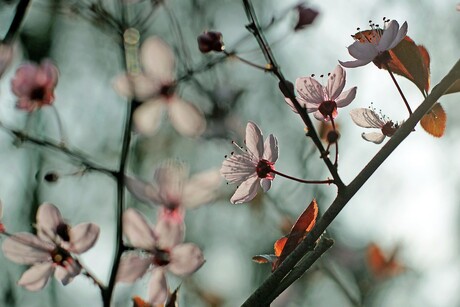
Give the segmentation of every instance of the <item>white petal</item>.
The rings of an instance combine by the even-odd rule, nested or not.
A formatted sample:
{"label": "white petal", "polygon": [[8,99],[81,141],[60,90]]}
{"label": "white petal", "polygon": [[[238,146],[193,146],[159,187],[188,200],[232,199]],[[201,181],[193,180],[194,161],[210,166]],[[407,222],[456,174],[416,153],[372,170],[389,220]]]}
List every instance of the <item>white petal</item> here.
{"label": "white petal", "polygon": [[166,280],[165,273],[163,268],[155,268],[152,272],[148,287],[149,301],[152,306],[160,305],[164,304],[168,297],[168,290]]}
{"label": "white petal", "polygon": [[38,209],[36,216],[37,223],[38,235],[42,240],[51,241],[55,238],[57,229],[60,224],[65,224],[63,220],[60,212],[58,208],[54,205],[50,203],[43,203]]}
{"label": "white petal", "polygon": [[44,262],[46,263],[37,264],[33,266],[23,273],[23,274],[18,282],[18,285],[23,287],[30,291],[37,291],[42,289],[46,284],[49,278],[54,271],[54,267],[52,262]]}
{"label": "white petal", "polygon": [[[298,113],[295,107],[294,106],[293,102],[288,98],[285,98],[285,101],[294,113]],[[300,104],[299,98],[300,100],[300,98],[299,96],[297,99]]]}
{"label": "white petal", "polygon": [[194,175],[185,183],[182,197],[183,201],[183,205],[188,208],[195,208],[198,206],[209,203],[217,197],[217,190],[220,186],[222,182],[219,170],[214,169],[203,172]]}
{"label": "white petal", "polygon": [[350,115],[354,123],[359,126],[365,128],[381,128],[384,124],[384,123],[380,118],[373,110],[366,108],[358,108],[350,111]]}
{"label": "white petal", "polygon": [[153,80],[144,74],[124,74],[116,77],[113,82],[113,87],[116,93],[123,97],[130,98],[135,98],[140,101],[144,101],[154,96],[159,94],[162,85],[160,82]]}
{"label": "white petal", "polygon": [[262,158],[271,162],[276,162],[278,158],[279,151],[277,138],[272,134],[271,133],[265,141],[264,146],[264,152]]}
{"label": "white petal", "polygon": [[96,224],[90,223],[82,223],[70,228],[69,234],[70,240],[70,244],[69,251],[79,254],[84,253],[94,245],[98,238],[100,230]]}
{"label": "white petal", "polygon": [[241,155],[232,155],[224,160],[222,166],[220,170],[221,175],[226,179],[228,183],[233,184],[240,184],[246,180],[250,177],[256,175],[256,162],[253,161],[253,157],[248,154],[243,154]]}
{"label": "white petal", "polygon": [[163,40],[158,37],[151,37],[146,39],[143,43],[141,47],[140,58],[144,70],[151,78],[160,80],[162,82],[168,83],[173,80],[174,72],[175,60],[174,55],[169,45],[164,42]]}
{"label": "white petal", "polygon": [[407,22],[404,22],[404,23],[399,30],[398,33],[396,37],[388,48],[388,50],[389,50],[395,47],[406,37],[408,29],[408,25]]}
{"label": "white petal", "polygon": [[377,132],[372,132],[370,133],[362,133],[362,138],[367,141],[372,142],[376,144],[378,144],[382,143],[386,136],[381,133]]}
{"label": "white petal", "polygon": [[71,259],[71,262],[67,261],[64,262],[65,267],[59,266],[59,264],[56,268],[55,273],[55,278],[59,280],[63,285],[66,285],[73,280],[73,278],[79,274],[81,270],[81,266],[75,261]]}
{"label": "white petal", "polygon": [[146,250],[152,250],[156,243],[156,237],[151,227],[140,213],[134,209],[130,208],[123,213],[123,232],[127,237],[132,246]]}
{"label": "white petal", "polygon": [[154,135],[157,131],[159,127],[161,122],[161,118],[164,111],[166,100],[162,97],[158,97],[160,98],[150,100],[146,102],[141,105],[134,111],[133,118],[134,125],[136,130],[140,133],[145,135],[150,136]]}
{"label": "white petal", "polygon": [[260,180],[257,175],[258,174],[255,174],[242,183],[240,185],[237,189],[232,197],[231,196],[230,202],[233,204],[238,204],[251,201],[256,195],[257,193],[259,180]]}
{"label": "white petal", "polygon": [[185,165],[173,160],[171,160],[166,162],[155,170],[154,175],[154,183],[158,189],[158,193],[159,203],[165,206],[170,207],[176,207],[181,205],[183,197],[182,195],[184,182],[188,175],[188,170]]}
{"label": "white petal", "polygon": [[298,93],[302,99],[308,103],[315,104],[319,104],[324,101],[324,88],[318,81],[311,77],[303,77],[298,79],[297,77],[295,86]]}
{"label": "white petal", "polygon": [[317,111],[313,114],[316,119],[320,121],[328,121],[329,119],[324,117],[320,111]]}
{"label": "white petal", "polygon": [[197,270],[203,265],[205,261],[202,252],[199,247],[191,243],[183,244],[174,247],[171,251],[170,258],[170,263],[168,266],[168,268],[173,274],[181,276],[191,274]]}
{"label": "white petal", "polygon": [[258,160],[262,157],[263,151],[263,138],[262,133],[259,127],[254,123],[250,121],[246,126],[245,143],[249,153],[257,160]]}
{"label": "white petal", "polygon": [[[373,60],[378,54],[378,50],[377,50],[375,45],[371,43],[366,43],[368,42],[362,43],[358,41],[357,41],[348,47],[348,51],[350,55],[359,60],[369,61],[369,62]],[[347,67],[346,65],[340,64],[343,66]]]}
{"label": "white petal", "polygon": [[331,100],[335,101],[342,91],[345,85],[346,79],[346,72],[341,66],[337,65],[333,72],[329,75],[328,79],[327,88],[327,92],[330,100]]}
{"label": "white petal", "polygon": [[158,203],[160,199],[158,195],[159,193],[157,187],[154,186],[139,179],[130,177],[125,175],[125,184],[128,190],[139,200],[145,203],[152,204]]}
{"label": "white petal", "polygon": [[157,246],[162,249],[169,249],[183,242],[185,234],[185,225],[182,218],[176,219],[167,217],[163,217],[158,219],[155,229],[155,233],[157,234],[158,239]]}
{"label": "white petal", "polygon": [[206,127],[206,122],[203,113],[194,105],[181,99],[175,95],[168,99],[168,110],[169,118],[174,128],[181,134],[188,137],[196,137],[202,134]]}
{"label": "white petal", "polygon": [[153,260],[152,256],[143,257],[133,252],[124,255],[121,259],[118,269],[116,278],[117,282],[122,282],[131,283],[140,278],[145,274],[151,264]]}
{"label": "white petal", "polygon": [[271,188],[271,184],[272,180],[266,179],[261,179],[261,183],[260,183],[262,188],[264,192],[266,192]]}
{"label": "white petal", "polygon": [[337,98],[336,103],[338,108],[339,107],[344,107],[350,104],[354,99],[356,95],[357,89],[357,87],[354,87],[342,93]]}
{"label": "white petal", "polygon": [[382,36],[379,41],[377,46],[377,50],[381,52],[382,51],[388,50],[390,46],[395,39],[398,34],[399,26],[398,22],[395,20],[391,20],[384,31]]}
{"label": "white petal", "polygon": [[368,59],[370,60],[361,60],[349,61],[345,62],[339,61],[340,64],[344,67],[350,68],[354,68],[366,65],[372,61],[372,59]]}
{"label": "white petal", "polygon": [[51,261],[51,257],[50,253],[55,247],[55,245],[44,241],[32,234],[28,233],[17,233],[5,239],[2,245],[2,249],[5,256],[12,261],[17,263],[24,264],[34,264],[40,262],[47,261]]}

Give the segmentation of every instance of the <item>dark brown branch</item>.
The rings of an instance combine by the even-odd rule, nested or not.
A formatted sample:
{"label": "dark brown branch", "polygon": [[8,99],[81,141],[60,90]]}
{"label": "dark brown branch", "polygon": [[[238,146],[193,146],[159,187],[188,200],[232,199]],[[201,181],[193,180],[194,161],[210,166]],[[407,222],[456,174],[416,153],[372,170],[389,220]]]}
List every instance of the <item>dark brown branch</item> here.
{"label": "dark brown branch", "polygon": [[16,8],[16,12],[13,19],[9,29],[8,30],[2,42],[6,44],[8,44],[12,43],[15,37],[19,30],[26,13],[28,7],[30,2],[30,0],[20,0]]}

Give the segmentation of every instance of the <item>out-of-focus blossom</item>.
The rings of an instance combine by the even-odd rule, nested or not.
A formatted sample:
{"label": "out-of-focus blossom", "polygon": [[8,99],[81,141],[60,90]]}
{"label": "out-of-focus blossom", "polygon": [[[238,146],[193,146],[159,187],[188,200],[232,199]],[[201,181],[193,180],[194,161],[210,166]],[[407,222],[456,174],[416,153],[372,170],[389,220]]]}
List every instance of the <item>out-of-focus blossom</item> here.
{"label": "out-of-focus blossom", "polygon": [[368,141],[373,143],[378,144],[382,143],[386,136],[391,137],[396,131],[399,127],[398,123],[395,123],[385,117],[379,116],[374,110],[366,108],[360,108],[351,110],[350,115],[355,124],[361,127],[366,128],[376,128],[382,130],[379,132],[362,133],[362,138]]}
{"label": "out-of-focus blossom", "polygon": [[26,233],[19,233],[9,236],[3,243],[2,248],[6,257],[12,261],[22,264],[33,265],[21,277],[17,284],[31,291],[37,291],[43,288],[52,274],[65,285],[69,283],[74,277],[80,273],[81,267],[76,258],[72,254],[80,254],[86,251],[93,246],[97,239],[99,232],[99,227],[91,223],[84,223],[71,227],[63,221],[62,217],[58,209],[53,204],[45,203],[39,207],[37,214],[37,235]]}
{"label": "out-of-focus blossom", "polygon": [[211,202],[216,196],[217,190],[221,182],[218,170],[211,170],[196,174],[188,178],[188,170],[182,163],[169,161],[155,170],[152,183],[148,183],[138,179],[126,176],[125,179],[128,190],[137,198],[141,201],[148,203],[160,205],[171,210],[183,207],[186,208],[195,208],[199,206]]}
{"label": "out-of-focus blossom", "polygon": [[11,45],[7,44],[1,44],[0,42],[0,79],[10,64],[13,58],[13,48]]}
{"label": "out-of-focus blossom", "polygon": [[117,275],[117,281],[131,283],[140,278],[149,270],[151,270],[151,276],[149,284],[149,301],[151,304],[164,303],[168,296],[168,291],[165,274],[167,270],[178,276],[185,276],[191,274],[200,268],[204,262],[204,258],[201,250],[194,244],[188,243],[173,242],[161,239],[165,232],[158,232],[157,227],[153,227],[149,225],[142,215],[133,209],[127,209],[123,216],[123,231],[132,246],[142,250],[139,252],[130,252],[124,255],[121,260]]}
{"label": "out-of-focus blossom", "polygon": [[295,32],[296,31],[303,29],[307,26],[313,23],[317,16],[318,16],[319,12],[311,8],[305,6],[305,4],[301,4],[297,6],[296,5],[296,9],[298,14],[298,21],[294,28]]}
{"label": "out-of-focus blossom", "polygon": [[225,159],[220,171],[222,176],[226,179],[228,183],[240,185],[239,186],[230,200],[232,204],[237,204],[251,201],[256,196],[259,183],[265,192],[269,190],[271,186],[271,182],[276,175],[272,172],[275,170],[274,165],[278,158],[278,142],[276,137],[270,134],[263,144],[263,134],[259,127],[254,122],[248,122],[246,129],[245,143],[248,150],[236,145],[243,152],[240,154],[233,154]]}
{"label": "out-of-focus blossom", "polygon": [[366,65],[372,61],[379,67],[384,63],[388,62],[392,58],[388,52],[388,51],[398,45],[406,36],[408,28],[407,21],[399,28],[398,22],[394,20],[389,21],[385,19],[385,29],[383,30],[377,27],[377,28],[372,24],[372,30],[368,31],[360,32],[359,37],[353,36],[358,40],[348,47],[349,54],[357,60],[344,62],[338,61],[341,65],[348,68],[352,68]]}
{"label": "out-of-focus blossom", "polygon": [[4,225],[2,221],[3,213],[3,205],[1,201],[0,202],[0,233],[4,233],[5,231],[6,230]]}
{"label": "out-of-focus blossom", "polygon": [[206,123],[203,114],[197,107],[190,103],[185,101],[175,93],[175,82],[174,78],[175,70],[175,60],[174,55],[170,47],[164,41],[157,37],[150,37],[144,41],[140,51],[140,58],[142,69],[142,73],[138,74],[125,74],[117,77],[114,82],[114,87],[117,92],[124,97],[133,98],[143,103],[134,111],[133,118],[135,127],[138,132],[147,135],[151,135],[155,134],[159,127],[163,113],[167,111],[170,120],[173,126],[180,134],[191,137],[198,136],[205,130]]}
{"label": "out-of-focus blossom", "polygon": [[44,60],[39,66],[33,63],[27,63],[20,66],[17,70],[11,84],[13,93],[18,97],[16,105],[17,108],[30,112],[47,105],[51,105],[54,101],[54,90],[58,81],[58,70],[54,64],[48,60]]}
{"label": "out-of-focus blossom", "polygon": [[213,51],[220,52],[224,50],[225,46],[224,46],[222,33],[215,31],[205,31],[205,32],[198,36],[197,39],[199,50],[203,53],[207,53],[211,51]]}
{"label": "out-of-focus blossom", "polygon": [[[341,66],[337,65],[333,72],[329,74],[327,86],[321,85],[317,80],[312,77],[302,77],[296,79],[296,89],[299,96],[297,99],[300,105],[306,108],[309,113],[314,112],[315,119],[327,121],[331,119],[335,119],[338,115],[337,108],[346,106],[352,102],[356,95],[357,87],[354,87],[344,92],[342,92],[346,82],[346,72]],[[298,113],[289,97],[284,99],[295,113]]]}

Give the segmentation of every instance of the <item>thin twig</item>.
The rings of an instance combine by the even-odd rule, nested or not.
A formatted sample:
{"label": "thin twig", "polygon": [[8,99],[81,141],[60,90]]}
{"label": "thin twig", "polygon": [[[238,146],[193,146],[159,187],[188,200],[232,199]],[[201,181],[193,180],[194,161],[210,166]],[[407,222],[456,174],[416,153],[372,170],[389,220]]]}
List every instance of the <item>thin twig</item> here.
{"label": "thin twig", "polygon": [[275,170],[272,170],[271,173],[273,173],[291,180],[306,184],[333,184],[334,182],[334,180],[333,179],[321,180],[306,180],[294,177],[280,172]]}
{"label": "thin twig", "polygon": [[20,0],[16,8],[16,12],[8,30],[2,42],[6,44],[12,43],[18,32],[25,16],[30,0]]}
{"label": "thin twig", "polygon": [[397,88],[398,91],[404,102],[407,109],[409,113],[409,116],[412,115],[412,111],[410,106],[396,79],[395,78],[393,73],[388,65],[388,64],[385,63],[385,66],[390,75],[391,78]]}

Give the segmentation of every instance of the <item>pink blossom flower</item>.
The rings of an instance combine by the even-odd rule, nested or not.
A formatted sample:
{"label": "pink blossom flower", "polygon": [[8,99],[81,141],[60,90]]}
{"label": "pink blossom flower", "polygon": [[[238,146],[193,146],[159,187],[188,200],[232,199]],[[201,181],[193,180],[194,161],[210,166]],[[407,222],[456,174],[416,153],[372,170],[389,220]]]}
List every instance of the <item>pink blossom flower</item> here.
{"label": "pink blossom flower", "polygon": [[338,61],[341,65],[348,68],[352,68],[366,65],[373,60],[380,69],[381,64],[390,60],[391,58],[387,51],[397,46],[406,36],[408,28],[407,21],[399,28],[398,22],[394,20],[389,21],[384,19],[385,25],[385,29],[383,30],[377,27],[377,28],[372,24],[372,29],[370,35],[366,35],[366,41],[358,40],[348,47],[349,54],[357,60],[344,62]]}
{"label": "pink blossom flower", "polygon": [[22,264],[33,265],[21,277],[17,284],[31,291],[37,291],[43,288],[52,274],[65,285],[69,283],[74,277],[80,273],[81,267],[78,261],[72,254],[80,254],[86,251],[93,246],[97,239],[99,232],[99,227],[91,223],[84,223],[71,227],[63,221],[62,217],[58,209],[53,204],[45,203],[39,207],[37,214],[37,225],[38,235],[27,233],[18,233],[10,236],[3,243],[2,248],[6,257],[12,261]]}
{"label": "pink blossom flower", "polygon": [[5,44],[1,44],[0,42],[0,78],[6,70],[10,64],[13,58],[13,48],[11,45]]}
{"label": "pink blossom flower", "polygon": [[[123,216],[123,231],[133,247],[143,250],[139,252],[130,252],[124,255],[120,264],[117,275],[117,281],[131,283],[140,278],[148,271],[152,270],[149,286],[149,300],[151,304],[164,303],[168,296],[168,291],[165,274],[167,270],[176,275],[181,276],[185,276],[191,274],[200,268],[204,262],[203,254],[199,247],[191,243],[180,244],[169,240],[163,240],[164,232],[158,230],[158,225],[154,228],[148,224],[142,215],[133,209],[127,209]],[[183,223],[179,219],[177,223]]]}
{"label": "pink blossom flower", "polygon": [[1,201],[0,202],[0,233],[4,233],[5,231],[6,230],[4,225],[2,221],[3,213],[3,205]]}
{"label": "pink blossom flower", "polygon": [[[307,109],[307,112],[311,113],[314,112],[315,119],[327,121],[336,118],[338,114],[337,109],[339,107],[344,107],[351,103],[356,95],[357,87],[354,87],[342,93],[346,80],[346,72],[341,66],[337,65],[333,72],[329,74],[327,86],[323,86],[316,80],[312,77],[302,77],[296,79],[296,89],[299,95],[298,100],[299,104]],[[286,98],[285,100],[294,112],[298,113],[290,99]]]}
{"label": "pink blossom flower", "polygon": [[[248,150],[242,150],[242,154],[233,154],[224,160],[223,164],[220,171],[222,176],[226,179],[228,183],[240,185],[239,186],[230,200],[232,204],[237,204],[251,201],[256,196],[259,183],[265,192],[269,190],[271,186],[271,181],[275,178],[274,169],[274,165],[278,157],[278,142],[276,137],[270,134],[263,144],[263,135],[260,129],[254,122],[248,122],[246,129],[245,143]],[[239,149],[243,148],[237,145]]]}
{"label": "pink blossom flower", "polygon": [[127,74],[117,77],[114,82],[114,88],[121,95],[125,97],[134,98],[143,103],[134,111],[133,118],[136,130],[141,133],[147,135],[153,135],[158,130],[162,115],[166,111],[173,126],[180,134],[192,137],[199,136],[205,129],[206,123],[203,114],[197,107],[190,103],[185,101],[175,93],[175,82],[174,78],[175,68],[175,60],[174,55],[171,49],[164,41],[157,37],[150,37],[144,41],[140,51],[140,60],[143,71],[139,74]]}
{"label": "pink blossom flower", "polygon": [[45,60],[38,66],[32,63],[27,63],[22,65],[18,68],[12,81],[12,91],[18,98],[16,106],[18,108],[26,111],[31,112],[46,105],[51,105],[54,101],[54,90],[58,81],[58,71],[55,65],[50,60]]}
{"label": "pink blossom flower", "polygon": [[217,189],[220,185],[220,177],[217,170],[211,170],[196,174],[188,179],[188,169],[182,164],[178,162],[169,161],[155,170],[153,182],[148,183],[138,179],[126,176],[125,178],[127,188],[135,197],[144,202],[163,206],[171,210],[179,208],[195,208],[199,206],[210,202],[216,197]]}
{"label": "pink blossom flower", "polygon": [[377,128],[382,131],[378,132],[362,133],[362,138],[368,141],[373,143],[378,144],[382,143],[386,136],[391,137],[395,133],[399,126],[398,123],[395,123],[385,117],[379,116],[374,110],[366,108],[360,108],[354,109],[350,112],[351,117],[355,124],[361,127],[366,128]]}

